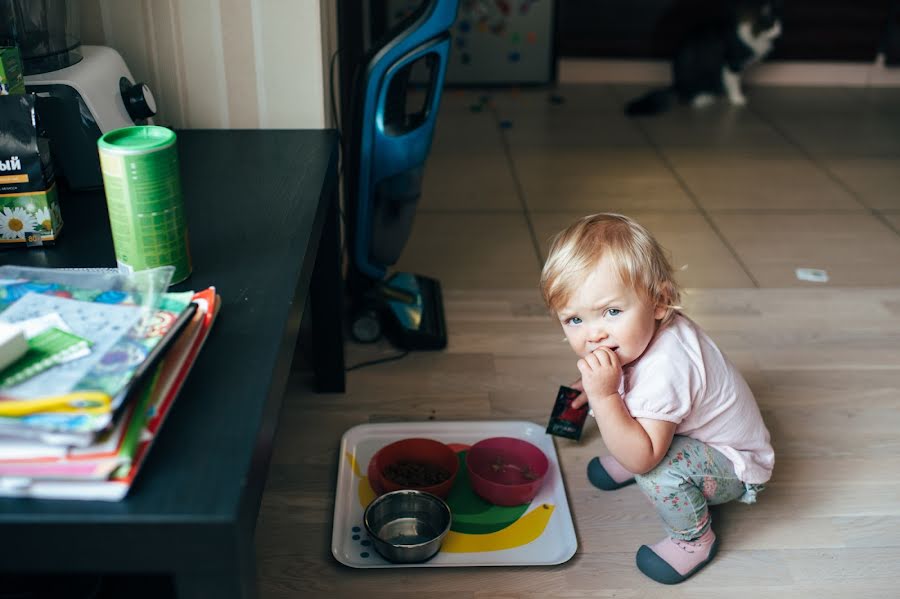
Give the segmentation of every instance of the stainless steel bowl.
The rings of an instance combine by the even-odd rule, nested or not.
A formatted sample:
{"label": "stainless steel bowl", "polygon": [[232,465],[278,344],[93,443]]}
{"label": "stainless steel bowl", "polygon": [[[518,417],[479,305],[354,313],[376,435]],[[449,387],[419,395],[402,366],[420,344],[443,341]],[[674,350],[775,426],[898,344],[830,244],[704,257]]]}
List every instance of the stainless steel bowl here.
{"label": "stainless steel bowl", "polygon": [[399,563],[413,563],[427,561],[439,551],[444,538],[450,530],[452,519],[449,507],[445,501],[433,494],[414,490],[399,490],[382,495],[369,504],[364,513],[364,526],[377,551],[389,561]]}

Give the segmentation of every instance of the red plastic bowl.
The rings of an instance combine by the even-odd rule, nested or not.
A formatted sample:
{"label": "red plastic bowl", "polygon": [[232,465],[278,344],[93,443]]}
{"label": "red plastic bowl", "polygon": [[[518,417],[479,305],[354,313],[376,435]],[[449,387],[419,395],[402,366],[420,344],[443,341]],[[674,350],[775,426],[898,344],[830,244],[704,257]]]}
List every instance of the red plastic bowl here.
{"label": "red plastic bowl", "polygon": [[[378,451],[369,462],[367,473],[371,486],[377,495],[404,489],[411,489],[427,492],[446,500],[449,494],[459,469],[459,460],[455,452],[443,443],[428,438],[408,438],[389,444]],[[389,465],[402,462],[411,462],[438,466],[450,473],[450,477],[440,484],[427,486],[403,486],[386,477],[383,472]]]}
{"label": "red plastic bowl", "polygon": [[519,439],[507,437],[496,437],[483,440],[472,446],[468,451],[466,461],[470,482],[474,492],[490,503],[501,506],[514,506],[528,503],[534,499],[541,487],[549,468],[549,462],[542,450],[530,443]]}

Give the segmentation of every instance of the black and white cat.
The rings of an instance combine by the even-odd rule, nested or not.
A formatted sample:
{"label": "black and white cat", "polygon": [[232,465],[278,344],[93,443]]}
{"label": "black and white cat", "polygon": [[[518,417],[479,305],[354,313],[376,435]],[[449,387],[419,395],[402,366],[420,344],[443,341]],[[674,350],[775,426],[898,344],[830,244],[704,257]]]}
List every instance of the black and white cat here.
{"label": "black and white cat", "polygon": [[700,108],[713,103],[717,97],[726,96],[732,105],[741,106],[747,104],[740,85],[741,76],[748,66],[760,60],[771,51],[774,41],[781,34],[780,5],[779,0],[738,0],[728,12],[728,16],[700,26],[688,35],[678,48],[672,62],[672,86],[652,91],[627,103],[625,111],[628,116],[639,116],[656,114],[669,109],[674,99]]}

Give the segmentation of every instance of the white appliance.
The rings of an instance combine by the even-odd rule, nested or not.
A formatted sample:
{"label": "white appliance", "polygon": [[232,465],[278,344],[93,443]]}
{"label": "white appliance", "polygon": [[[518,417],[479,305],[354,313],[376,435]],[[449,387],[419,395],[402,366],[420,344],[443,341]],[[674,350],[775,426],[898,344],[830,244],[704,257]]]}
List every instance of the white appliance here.
{"label": "white appliance", "polygon": [[26,88],[40,96],[46,96],[54,86],[66,86],[72,89],[82,100],[91,118],[103,133],[114,129],[132,125],[141,120],[151,121],[150,117],[156,113],[156,103],[148,86],[143,83],[136,83],[123,59],[116,50],[103,46],[81,46],[82,60],[71,66],[51,72],[25,76]]}
{"label": "white appliance", "polygon": [[99,188],[102,184],[96,140],[104,133],[122,127],[153,123],[151,118],[156,112],[156,102],[147,84],[136,83],[123,59],[114,49],[103,46],[80,46],[82,59],[73,65],[57,70],[25,76],[26,90],[37,95],[37,111],[43,128],[50,139],[52,153],[59,171],[72,189]]}

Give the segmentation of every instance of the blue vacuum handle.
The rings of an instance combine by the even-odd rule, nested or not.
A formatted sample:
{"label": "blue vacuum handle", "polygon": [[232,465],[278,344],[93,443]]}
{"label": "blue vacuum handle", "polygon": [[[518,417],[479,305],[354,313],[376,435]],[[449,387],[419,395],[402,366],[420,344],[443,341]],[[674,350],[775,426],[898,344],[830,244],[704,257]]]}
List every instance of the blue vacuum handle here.
{"label": "blue vacuum handle", "polygon": [[[385,82],[381,89],[377,104],[373,155],[374,159],[373,180],[382,180],[423,164],[429,153],[440,102],[450,45],[450,38],[446,36],[426,43],[408,53],[392,66],[385,75]],[[388,114],[388,93],[395,78],[410,76],[408,66],[420,59],[430,55],[434,56],[431,75],[426,93],[427,104],[417,116],[418,120],[413,127],[396,129],[384,116]],[[408,82],[398,82],[403,88],[401,93],[405,93]]]}

